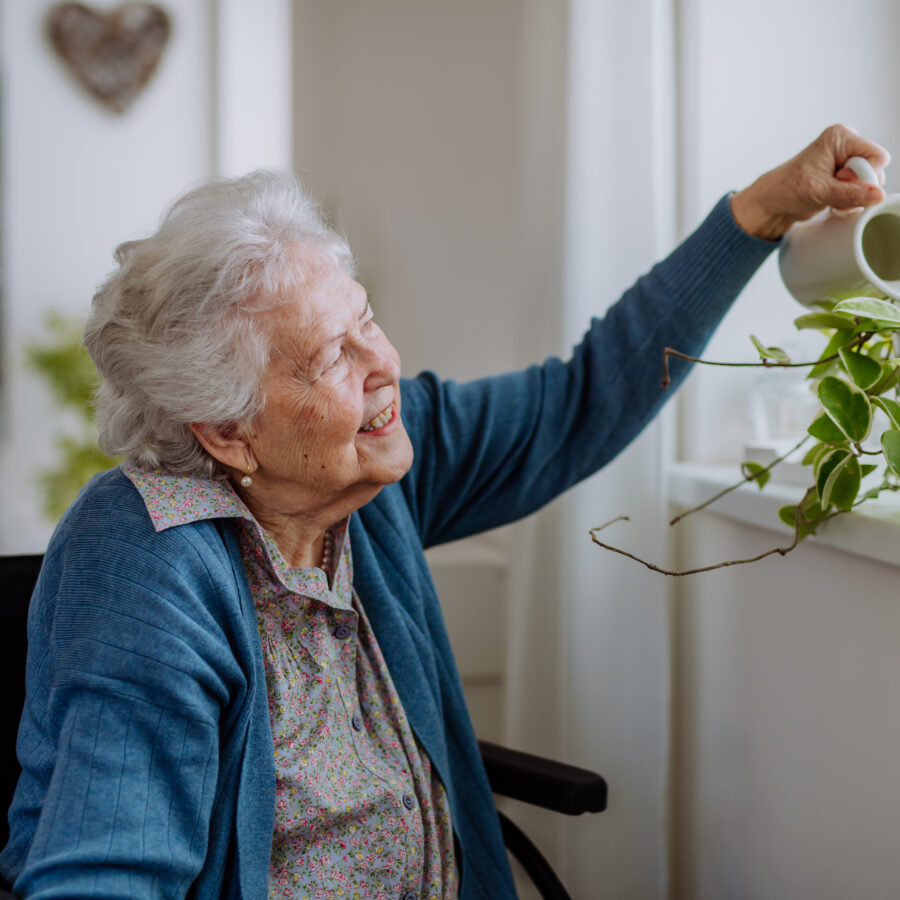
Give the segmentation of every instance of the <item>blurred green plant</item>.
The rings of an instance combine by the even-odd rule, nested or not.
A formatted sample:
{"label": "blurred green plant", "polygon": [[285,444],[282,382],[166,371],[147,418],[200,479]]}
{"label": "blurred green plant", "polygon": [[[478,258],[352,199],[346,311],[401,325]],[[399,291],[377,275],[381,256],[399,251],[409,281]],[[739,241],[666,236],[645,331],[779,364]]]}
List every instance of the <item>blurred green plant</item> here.
{"label": "blurred green plant", "polygon": [[[703,502],[673,518],[671,526],[746,483],[755,482],[761,490],[769,480],[772,468],[812,441],[801,462],[810,468],[810,485],[799,502],[779,509],[780,520],[792,530],[793,541],[787,546],[774,548],[749,559],[731,560],[682,572],[664,569],[623,550],[600,541],[596,535],[621,517],[589,531],[595,544],[638,561],[652,570],[671,575],[687,575],[755,561],[774,554],[785,555],[830,519],[853,510],[887,492],[900,492],[900,404],[888,394],[897,395],[900,378],[900,306],[882,298],[858,297],[835,303],[821,303],[819,309],[795,319],[796,329],[820,331],[826,343],[816,360],[793,363],[782,348],[764,345],[755,335],[749,337],[760,358],[755,362],[714,362],[688,356],[670,348],[665,348],[663,388],[668,386],[670,356],[712,366],[784,368],[809,368],[808,376],[820,405],[803,438],[792,449],[768,465],[746,461],[741,468],[743,478]],[[877,427],[878,447],[873,448],[870,438]]]}
{"label": "blurred green plant", "polygon": [[47,317],[45,336],[25,347],[26,360],[29,367],[41,376],[61,407],[74,413],[74,433],[59,435],[56,440],[59,463],[39,476],[39,482],[43,495],[45,515],[53,521],[58,519],[93,475],[117,464],[119,459],[107,456],[99,449],[92,410],[93,395],[98,378],[94,365],[81,343],[83,321],[51,312]]}

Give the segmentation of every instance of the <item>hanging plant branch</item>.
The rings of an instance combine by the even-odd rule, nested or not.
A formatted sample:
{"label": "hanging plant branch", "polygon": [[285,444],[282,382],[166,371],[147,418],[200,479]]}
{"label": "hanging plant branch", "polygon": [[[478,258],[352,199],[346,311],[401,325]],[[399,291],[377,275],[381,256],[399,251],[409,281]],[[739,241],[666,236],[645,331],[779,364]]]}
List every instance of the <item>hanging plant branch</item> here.
{"label": "hanging plant branch", "polygon": [[796,537],[790,545],[786,547],[773,548],[756,556],[744,559],[729,560],[706,566],[680,571],[668,569],[657,565],[621,548],[600,541],[597,537],[598,533],[618,521],[630,521],[628,516],[620,516],[603,525],[590,529],[589,533],[593,542],[602,548],[624,556],[637,562],[649,569],[658,573],[676,577],[683,577],[689,575],[704,573],[731,566],[741,565],[756,562],[776,554],[783,556],[792,551],[797,545],[799,541]]}
{"label": "hanging plant branch", "polygon": [[[663,388],[670,386],[669,357],[705,365],[730,367],[807,368],[820,406],[806,433],[794,446],[767,465],[752,461],[741,464],[742,478],[699,504],[675,516],[669,524],[674,525],[693,513],[707,508],[742,485],[753,482],[763,489],[771,476],[771,470],[811,440],[815,440],[801,462],[811,467],[811,485],[798,503],[780,508],[779,519],[793,529],[793,541],[787,546],[776,547],[758,555],[680,571],[668,569],[600,540],[597,535],[616,522],[629,520],[623,515],[589,531],[593,543],[660,573],[680,577],[759,561],[773,555],[785,556],[825,522],[878,497],[884,491],[900,491],[900,403],[885,395],[900,382],[900,356],[895,356],[894,345],[900,330],[900,308],[889,301],[863,297],[846,300],[822,310],[795,319],[797,329],[817,329],[828,338],[822,353],[816,360],[794,363],[780,347],[764,345],[756,336],[749,336],[761,359],[755,362],[712,361],[686,355],[668,346],[663,351]],[[889,427],[880,434],[880,450],[870,450],[863,446],[871,435],[876,412],[884,413]],[[862,481],[881,466],[860,461],[867,457],[879,457],[884,470],[882,481],[873,488],[862,490]]]}
{"label": "hanging plant branch", "polygon": [[794,538],[788,546],[772,548],[757,555],[747,558],[728,560],[705,566],[684,570],[674,570],[665,568],[642,558],[635,554],[599,540],[596,535],[618,521],[630,521],[629,516],[620,516],[600,526],[590,529],[589,533],[593,542],[602,548],[621,555],[639,563],[652,571],[675,577],[681,577],[709,572],[728,567],[753,563],[774,555],[784,556],[794,550],[804,538],[813,533],[824,522],[846,512],[846,510],[837,510],[824,514],[816,500],[814,488],[809,488],[797,507],[785,507],[780,511],[780,515],[788,510],[793,512],[781,516],[783,521],[794,528]]}
{"label": "hanging plant branch", "polygon": [[793,454],[809,441],[810,436],[806,435],[786,452],[767,465],[754,462],[746,462],[741,465],[744,472],[744,477],[713,495],[704,502],[681,513],[670,520],[669,525],[673,526],[690,515],[708,507],[746,483],[756,482],[760,489],[764,488],[770,477],[770,473],[773,468]]}
{"label": "hanging plant branch", "polygon": [[[762,348],[755,337],[750,337],[758,349],[765,350],[766,354],[759,361],[745,362],[713,361],[687,355],[670,347],[665,347],[663,353],[664,376],[659,385],[663,388],[669,388],[671,381],[669,366],[669,357],[675,357],[690,362],[708,366],[752,368],[809,368],[837,360],[841,354],[836,352],[813,361],[794,363],[777,347]],[[849,344],[849,348],[861,347],[873,334],[864,332]]]}

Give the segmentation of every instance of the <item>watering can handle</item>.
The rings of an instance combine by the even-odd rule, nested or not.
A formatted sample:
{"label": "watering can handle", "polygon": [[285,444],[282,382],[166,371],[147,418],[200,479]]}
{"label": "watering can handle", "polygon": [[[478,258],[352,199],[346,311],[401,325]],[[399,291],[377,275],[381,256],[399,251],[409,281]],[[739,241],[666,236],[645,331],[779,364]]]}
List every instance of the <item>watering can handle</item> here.
{"label": "watering can handle", "polygon": [[880,186],[877,174],[872,166],[866,158],[858,156],[850,157],[843,165],[853,171],[862,182],[876,186]]}

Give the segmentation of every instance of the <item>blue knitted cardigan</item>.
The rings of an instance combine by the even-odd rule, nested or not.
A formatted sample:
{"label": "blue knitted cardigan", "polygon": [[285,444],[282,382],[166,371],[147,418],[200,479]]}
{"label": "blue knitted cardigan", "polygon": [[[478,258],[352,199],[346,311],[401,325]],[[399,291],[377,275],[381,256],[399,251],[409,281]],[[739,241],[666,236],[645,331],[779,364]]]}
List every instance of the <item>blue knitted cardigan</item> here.
{"label": "blue knitted cardigan", "polygon": [[[235,535],[228,520],[204,521],[155,532],[140,496],[119,469],[95,478],[63,518],[49,546],[30,612],[26,702],[17,747],[23,771],[10,813],[11,840],[0,857],[0,871],[26,897],[265,897],[273,826],[275,776],[263,665],[254,612]],[[460,384],[426,373],[402,383],[403,417],[416,453],[411,471],[350,518],[356,584],[413,729],[447,789],[458,844],[462,900],[516,897],[500,831],[423,548],[480,532],[526,516],[601,467],[636,436],[670,394],[659,387],[663,346],[697,354],[730,304],[774,245],[750,238],[735,225],[724,198],[695,233],[643,278],[591,328],[567,364],[555,358],[517,373]]]}

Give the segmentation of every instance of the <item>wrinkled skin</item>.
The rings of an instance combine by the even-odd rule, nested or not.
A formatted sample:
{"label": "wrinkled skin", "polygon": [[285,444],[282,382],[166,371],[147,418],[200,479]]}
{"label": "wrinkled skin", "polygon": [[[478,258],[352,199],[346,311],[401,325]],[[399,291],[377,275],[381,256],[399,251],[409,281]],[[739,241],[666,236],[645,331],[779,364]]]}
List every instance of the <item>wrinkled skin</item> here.
{"label": "wrinkled skin", "polygon": [[882,188],[862,182],[844,165],[851,156],[863,156],[871,163],[883,185],[885,167],[890,163],[890,156],[884,148],[860,135],[854,130],[842,125],[833,125],[828,128],[812,143],[791,159],[761,176],[748,187],[734,195],[730,201],[736,222],[748,233],[766,240],[777,240],[796,222],[805,220],[826,207],[845,209],[871,205],[885,199]]}
{"label": "wrinkled skin", "polygon": [[[246,428],[234,435],[198,424],[191,428],[209,452],[231,470],[236,490],[288,560],[295,565],[315,565],[319,560],[324,530],[370,501],[385,485],[399,480],[412,464],[412,448],[401,419],[400,364],[398,354],[374,320],[364,288],[339,267],[309,247],[297,247],[294,261],[306,274],[303,289],[266,313],[266,324],[272,336],[272,357],[262,381],[266,407]],[[249,472],[253,483],[243,487],[241,477]],[[383,413],[374,429],[361,430]]]}

